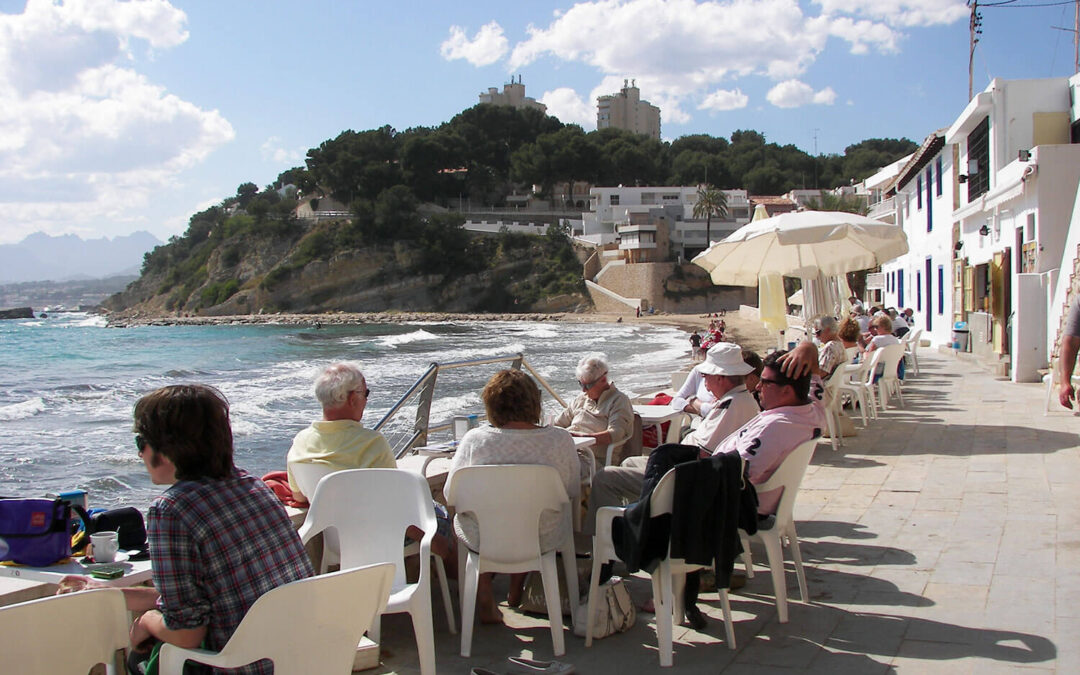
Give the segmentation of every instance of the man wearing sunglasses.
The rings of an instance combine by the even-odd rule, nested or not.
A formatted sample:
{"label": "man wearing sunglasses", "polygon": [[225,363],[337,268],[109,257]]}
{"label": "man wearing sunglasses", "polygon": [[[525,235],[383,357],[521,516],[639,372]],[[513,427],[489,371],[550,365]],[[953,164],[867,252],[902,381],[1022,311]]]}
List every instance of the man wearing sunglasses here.
{"label": "man wearing sunglasses", "polygon": [[315,394],[322,408],[322,417],[297,434],[287,455],[288,479],[294,497],[310,499],[312,495],[304,495],[293,477],[293,464],[317,462],[338,470],[368,468],[397,468],[394,455],[386,439],[379,433],[363,427],[362,420],[370,392],[362,372],[355,364],[343,362],[333,364],[324,369],[315,380]]}
{"label": "man wearing sunglasses", "polygon": [[634,415],[632,404],[627,396],[616,388],[608,379],[609,367],[601,355],[591,355],[583,358],[577,365],[576,376],[582,391],[553,422],[555,426],[566,428],[573,436],[594,437],[596,452],[611,443],[624,444],[632,435]]}

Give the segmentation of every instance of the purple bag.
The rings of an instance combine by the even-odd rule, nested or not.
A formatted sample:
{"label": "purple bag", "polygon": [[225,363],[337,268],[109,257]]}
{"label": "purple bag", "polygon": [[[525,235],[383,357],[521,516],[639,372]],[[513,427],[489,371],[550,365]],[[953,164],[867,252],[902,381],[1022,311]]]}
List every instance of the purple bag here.
{"label": "purple bag", "polygon": [[52,564],[71,555],[71,510],[68,503],[59,499],[13,499],[0,499],[0,539],[6,546],[0,546],[0,560],[38,567]]}

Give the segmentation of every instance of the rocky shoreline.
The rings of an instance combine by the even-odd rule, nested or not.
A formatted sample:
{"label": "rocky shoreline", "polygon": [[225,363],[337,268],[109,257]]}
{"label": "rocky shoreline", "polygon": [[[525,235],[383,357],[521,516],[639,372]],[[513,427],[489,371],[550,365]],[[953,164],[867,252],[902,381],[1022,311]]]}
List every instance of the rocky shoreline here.
{"label": "rocky shoreline", "polygon": [[379,312],[357,313],[334,312],[314,314],[260,314],[213,316],[183,316],[146,314],[140,313],[107,315],[108,327],[165,326],[255,325],[270,324],[305,326],[350,325],[357,324],[472,321],[584,321],[589,319],[572,317],[581,316],[567,313],[502,313],[498,314],[423,312]]}

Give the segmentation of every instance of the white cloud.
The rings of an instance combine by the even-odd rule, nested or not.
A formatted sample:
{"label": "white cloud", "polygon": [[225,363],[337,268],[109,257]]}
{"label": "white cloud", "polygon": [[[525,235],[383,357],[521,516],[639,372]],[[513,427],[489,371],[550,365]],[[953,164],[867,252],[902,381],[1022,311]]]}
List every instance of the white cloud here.
{"label": "white cloud", "polygon": [[175,47],[187,39],[185,14],[163,0],[70,0],[60,5],[44,0],[30,0],[22,14],[0,14],[0,198],[7,218],[0,220],[0,227],[58,232],[106,218],[118,222],[133,219],[134,209],[148,204],[153,191],[171,187],[178,172],[202,162],[210,152],[235,137],[232,127],[217,110],[205,110],[166,91],[136,71],[130,45],[136,40],[158,49]]}
{"label": "white cloud", "polygon": [[[904,39],[904,28],[953,23],[967,17],[963,0],[777,0],[585,0],[553,13],[548,24],[529,25],[527,38],[513,45],[506,64],[513,73],[542,58],[587,65],[602,74],[601,93],[617,92],[623,78],[636,78],[643,97],[661,108],[664,122],[689,121],[690,115],[683,109],[691,100],[698,109],[713,110],[739,102],[732,82],[746,78],[764,78],[778,82],[802,78],[825,50],[839,41],[853,54],[896,52]],[[462,29],[455,27],[443,48],[445,57],[449,44],[470,44]]]}
{"label": "white cloud", "polygon": [[589,105],[573,88],[563,87],[550,91],[546,91],[539,101],[546,105],[548,114],[556,117],[564,123],[579,124],[586,132],[596,128],[596,112],[595,105]]}
{"label": "white cloud", "polygon": [[306,156],[306,148],[300,148],[287,149],[282,146],[282,139],[276,136],[270,136],[260,147],[260,152],[263,160],[274,163],[278,165],[289,165],[294,166],[300,164]]}
{"label": "white cloud", "polygon": [[946,25],[970,16],[965,0],[814,0],[814,3],[820,6],[823,14],[831,15],[838,14],[860,15],[885,22],[892,26],[911,27]]}
{"label": "white cloud", "polygon": [[508,52],[508,41],[504,35],[502,27],[495,21],[491,21],[480,28],[473,38],[469,39],[464,28],[455,25],[450,27],[450,36],[441,44],[440,51],[443,58],[447,60],[464,59],[475,66],[485,66],[495,63]]}
{"label": "white cloud", "polygon": [[705,98],[698,106],[698,110],[709,110],[714,112],[735,110],[747,107],[749,99],[739,88],[732,90],[717,90],[709,94]]}
{"label": "white cloud", "polygon": [[792,79],[776,84],[766,95],[766,99],[776,107],[785,108],[792,108],[810,104],[832,105],[836,98],[836,93],[830,86],[816,92],[808,84]]}

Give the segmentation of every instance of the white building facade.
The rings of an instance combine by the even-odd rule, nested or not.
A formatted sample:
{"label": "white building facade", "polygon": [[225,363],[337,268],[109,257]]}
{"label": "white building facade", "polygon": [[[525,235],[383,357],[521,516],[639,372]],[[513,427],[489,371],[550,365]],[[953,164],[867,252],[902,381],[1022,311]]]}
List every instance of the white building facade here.
{"label": "white building facade", "polygon": [[[590,211],[583,213],[581,234],[588,240],[603,243],[619,241],[619,226],[646,227],[639,232],[656,231],[646,223],[663,218],[666,222],[671,256],[660,250],[660,258],[673,257],[688,260],[706,248],[706,220],[694,218],[693,211],[697,200],[698,186],[646,187],[621,187],[595,187],[590,190]],[[712,218],[709,228],[712,241],[718,241],[749,221],[751,214],[749,198],[746,190],[722,190],[727,199],[728,216],[724,219]]]}
{"label": "white building facade", "polygon": [[996,79],[973,99],[949,128],[933,133],[900,171],[892,188],[896,222],[903,225],[911,246],[908,254],[883,266],[886,277],[885,305],[915,309],[916,324],[934,344],[951,344],[954,323],[967,323],[969,350],[983,358],[999,362],[1015,381],[1037,381],[1048,362],[1064,300],[1060,281],[1067,283],[1076,252],[1077,187],[1080,182],[1080,144],[1075,144],[1077,115],[1074,106],[1080,81],[1077,77],[1009,81]]}
{"label": "white building facade", "polygon": [[597,129],[618,128],[649,136],[658,140],[660,139],[660,109],[647,101],[640,100],[640,91],[635,84],[628,85],[626,79],[619,93],[597,97]]}

